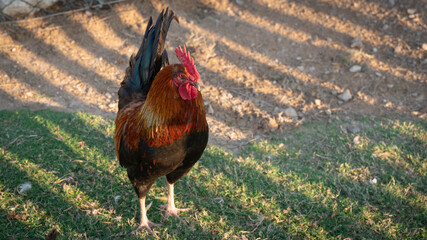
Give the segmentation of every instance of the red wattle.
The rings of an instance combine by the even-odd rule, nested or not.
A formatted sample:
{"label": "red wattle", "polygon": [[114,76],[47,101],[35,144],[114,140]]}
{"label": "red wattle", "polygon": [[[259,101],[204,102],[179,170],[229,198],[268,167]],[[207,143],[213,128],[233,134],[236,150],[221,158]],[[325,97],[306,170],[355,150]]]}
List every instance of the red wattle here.
{"label": "red wattle", "polygon": [[185,100],[189,100],[193,99],[197,96],[198,92],[197,88],[192,85],[188,83],[182,85],[178,88],[181,98]]}

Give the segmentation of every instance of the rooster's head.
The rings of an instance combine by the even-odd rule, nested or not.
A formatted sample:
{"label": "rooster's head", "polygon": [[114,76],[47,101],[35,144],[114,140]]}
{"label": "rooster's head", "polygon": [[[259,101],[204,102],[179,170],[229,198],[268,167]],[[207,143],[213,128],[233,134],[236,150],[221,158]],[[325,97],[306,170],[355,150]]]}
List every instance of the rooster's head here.
{"label": "rooster's head", "polygon": [[173,73],[173,81],[174,85],[178,88],[179,93],[182,99],[186,100],[190,100],[196,98],[199,90],[199,86],[197,83],[201,75],[198,73],[194,64],[194,60],[191,58],[190,54],[186,49],[185,44],[183,48],[180,46],[176,48],[175,52],[178,59],[181,63],[181,67],[179,71]]}

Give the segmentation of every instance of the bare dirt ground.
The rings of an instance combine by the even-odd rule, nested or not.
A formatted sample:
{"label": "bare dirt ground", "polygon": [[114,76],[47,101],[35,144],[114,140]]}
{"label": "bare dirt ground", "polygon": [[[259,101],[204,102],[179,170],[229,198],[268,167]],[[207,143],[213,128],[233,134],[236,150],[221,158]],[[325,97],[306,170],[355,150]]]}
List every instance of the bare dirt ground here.
{"label": "bare dirt ground", "polygon": [[346,0],[260,0],[256,1],[242,0],[186,0],[182,1],[127,1],[112,5],[109,9],[70,13],[47,18],[0,24],[0,109],[28,108],[33,109],[51,108],[63,111],[85,111],[114,118],[117,108],[117,91],[128,63],[129,56],[137,51],[149,17],[156,17],[162,9],[169,6],[179,15],[180,25],[174,22],[169,30],[167,47],[171,62],[177,62],[172,50],[179,44],[186,44],[192,52],[201,76],[202,93],[205,100],[211,132],[210,144],[223,146],[232,151],[238,151],[241,146],[257,138],[270,138],[276,132],[292,128],[306,121],[318,120],[327,122],[342,119],[352,121],[358,116],[379,117],[418,120],[427,120],[427,1],[423,0]]}

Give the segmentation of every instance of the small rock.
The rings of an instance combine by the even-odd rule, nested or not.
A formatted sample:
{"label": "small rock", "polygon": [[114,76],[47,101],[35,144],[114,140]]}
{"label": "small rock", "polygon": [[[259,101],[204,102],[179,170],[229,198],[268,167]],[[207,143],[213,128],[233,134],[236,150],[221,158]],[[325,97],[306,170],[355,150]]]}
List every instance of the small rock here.
{"label": "small rock", "polygon": [[353,140],[353,143],[356,144],[360,144],[360,136],[355,136]]}
{"label": "small rock", "polygon": [[236,0],[236,3],[239,5],[243,5],[244,3],[244,1],[242,0]]}
{"label": "small rock", "polygon": [[338,95],[338,98],[344,101],[345,102],[349,101],[352,97],[351,93],[349,89],[346,89],[342,94]]}
{"label": "small rock", "polygon": [[379,77],[381,77],[383,75],[379,72],[375,72],[375,74]]}
{"label": "small rock", "polygon": [[427,51],[427,43],[423,43],[422,45],[422,49],[426,51]]}
{"label": "small rock", "polygon": [[387,84],[388,89],[389,88],[393,88],[394,86],[394,84]]}
{"label": "small rock", "polygon": [[291,107],[288,107],[288,108],[284,110],[284,113],[287,117],[297,119],[298,117],[298,115],[295,109]]}
{"label": "small rock", "polygon": [[360,72],[362,68],[360,65],[355,65],[353,66],[348,70],[353,73],[358,72]]}
{"label": "small rock", "polygon": [[331,42],[333,40],[329,37],[327,37],[327,42]]}
{"label": "small rock", "polygon": [[315,99],[314,101],[315,105],[320,106],[321,104],[321,100],[319,99]]}
{"label": "small rock", "polygon": [[19,194],[22,194],[26,192],[32,188],[32,186],[31,182],[28,182],[24,183],[18,186],[19,190]]}
{"label": "small rock", "polygon": [[111,103],[107,106],[110,108],[113,108],[117,105],[115,103]]}
{"label": "small rock", "polygon": [[417,10],[413,8],[409,9],[407,9],[407,13],[410,14],[415,14]]}
{"label": "small rock", "polygon": [[213,115],[214,114],[214,110],[210,104],[208,106],[208,114]]}
{"label": "small rock", "polygon": [[354,38],[351,42],[351,43],[350,47],[353,48],[357,48],[362,49],[364,46],[361,40],[361,36],[359,34],[358,36]]}
{"label": "small rock", "polygon": [[378,50],[376,47],[373,47],[372,50],[375,54]]}
{"label": "small rock", "polygon": [[374,179],[370,180],[369,183],[370,184],[377,184],[377,179],[375,176]]}
{"label": "small rock", "polygon": [[296,60],[301,61],[302,59],[302,57],[298,56],[297,55]]}

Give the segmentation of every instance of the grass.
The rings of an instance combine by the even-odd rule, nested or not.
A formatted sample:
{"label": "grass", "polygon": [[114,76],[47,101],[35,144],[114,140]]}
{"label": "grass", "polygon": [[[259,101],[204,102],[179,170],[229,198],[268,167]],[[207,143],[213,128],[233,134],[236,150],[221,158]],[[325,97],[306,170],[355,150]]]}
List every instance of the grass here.
{"label": "grass", "polygon": [[[162,224],[154,229],[160,239],[388,239],[427,239],[427,196],[427,123],[384,119],[374,120],[365,119],[355,119],[362,130],[356,133],[349,133],[345,130],[346,122],[325,123],[308,123],[297,130],[276,136],[274,140],[263,140],[249,144],[238,156],[229,153],[219,147],[209,146],[199,162],[190,173],[176,184],[176,206],[189,207],[194,210],[181,214],[183,221],[173,218],[164,220],[158,208],[163,202],[154,198],[166,196],[166,184],[164,179],[159,179],[149,192],[148,202],[154,202],[148,213],[150,220]],[[115,158],[112,137],[114,125],[112,120],[84,113],[71,114],[46,110],[36,112],[20,111],[0,111],[0,239],[43,239],[54,226],[59,230],[60,239],[149,239],[154,237],[143,230],[138,236],[129,235],[139,220],[137,199],[124,171]],[[25,193],[19,193],[19,185],[29,181],[33,187]]]}

